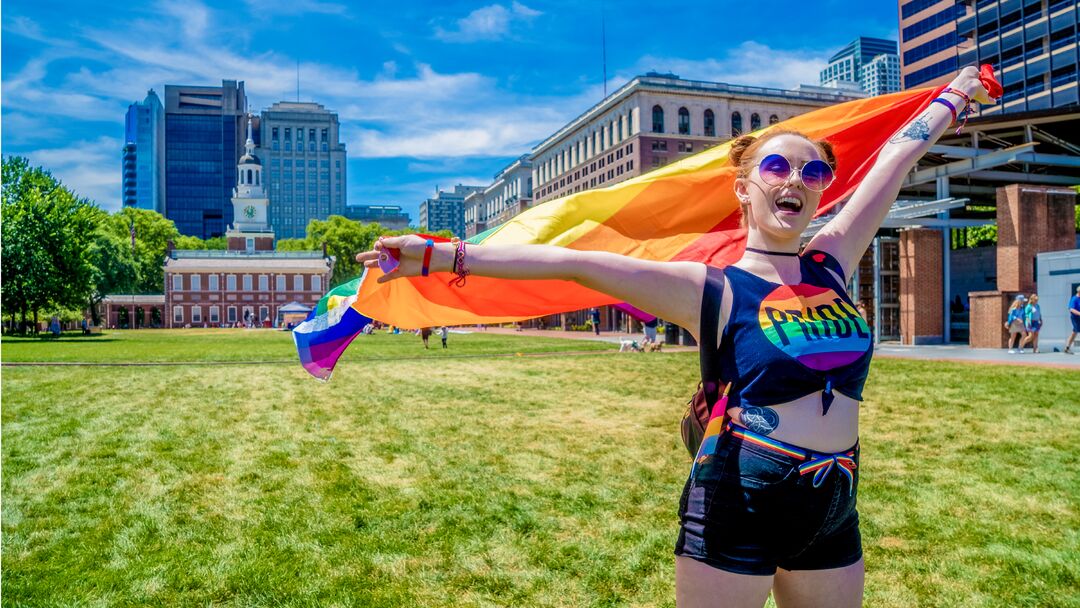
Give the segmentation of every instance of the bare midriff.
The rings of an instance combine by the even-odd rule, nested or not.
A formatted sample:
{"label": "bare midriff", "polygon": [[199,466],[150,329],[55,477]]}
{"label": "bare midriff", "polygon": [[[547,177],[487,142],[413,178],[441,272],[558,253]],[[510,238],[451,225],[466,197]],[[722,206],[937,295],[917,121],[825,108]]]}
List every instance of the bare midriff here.
{"label": "bare midriff", "polygon": [[[835,396],[827,415],[822,415],[822,394],[818,392],[806,395],[790,402],[769,406],[778,415],[779,423],[767,436],[773,439],[818,452],[833,453],[849,449],[854,446],[858,438],[858,418],[859,402],[844,395],[834,391]],[[743,426],[740,422],[741,407],[733,407],[726,410],[734,425]]]}

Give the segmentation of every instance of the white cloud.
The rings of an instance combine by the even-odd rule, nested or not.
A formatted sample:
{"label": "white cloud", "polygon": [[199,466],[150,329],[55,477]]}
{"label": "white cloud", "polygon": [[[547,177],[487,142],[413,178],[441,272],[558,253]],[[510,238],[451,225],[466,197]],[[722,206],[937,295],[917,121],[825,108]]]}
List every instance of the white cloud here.
{"label": "white cloud", "polygon": [[32,165],[43,166],[79,196],[91,199],[104,209],[114,211],[120,209],[121,165],[122,143],[120,138],[107,137],[103,136],[91,141],[77,141],[62,147],[41,149],[19,154],[27,157]]}
{"label": "white cloud", "polygon": [[328,2],[321,2],[317,0],[244,0],[250,12],[257,17],[284,15],[296,15],[308,13],[326,14],[343,16],[347,14],[348,9],[346,5]]}
{"label": "white cloud", "polygon": [[777,50],[753,41],[746,41],[730,50],[720,57],[701,60],[659,57],[646,55],[637,61],[634,74],[622,74],[625,79],[650,71],[674,72],[682,78],[736,84],[784,88],[793,88],[801,84],[817,84],[819,80],[819,71],[827,65],[827,60],[836,49]]}
{"label": "white cloud", "polygon": [[509,36],[512,23],[527,23],[543,13],[526,6],[518,2],[514,1],[509,8],[502,5],[496,4],[476,9],[464,18],[457,20],[454,28],[449,30],[443,28],[438,25],[435,29],[435,37],[446,42],[460,42],[465,43],[485,40],[489,41],[498,40]]}

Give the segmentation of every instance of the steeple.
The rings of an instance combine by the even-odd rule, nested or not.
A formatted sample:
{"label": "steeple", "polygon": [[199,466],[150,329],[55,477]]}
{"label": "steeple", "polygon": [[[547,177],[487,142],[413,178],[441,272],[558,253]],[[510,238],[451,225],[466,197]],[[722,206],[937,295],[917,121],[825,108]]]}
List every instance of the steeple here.
{"label": "steeple", "polygon": [[245,145],[246,156],[254,156],[254,149],[255,147],[252,134],[252,118],[250,114],[248,115],[247,130],[247,137]]}

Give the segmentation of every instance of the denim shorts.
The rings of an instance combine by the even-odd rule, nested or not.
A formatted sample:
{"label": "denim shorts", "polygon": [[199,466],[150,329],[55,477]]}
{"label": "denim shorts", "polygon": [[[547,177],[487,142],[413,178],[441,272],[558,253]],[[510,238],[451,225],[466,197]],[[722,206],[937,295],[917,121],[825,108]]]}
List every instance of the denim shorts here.
{"label": "denim shorts", "polygon": [[689,557],[729,572],[751,575],[773,575],[778,567],[787,570],[814,570],[844,567],[857,562],[863,556],[856,507],[859,447],[835,454],[817,453],[768,438],[730,424],[716,443],[712,454],[699,454],[680,500],[680,530],[674,554]]}

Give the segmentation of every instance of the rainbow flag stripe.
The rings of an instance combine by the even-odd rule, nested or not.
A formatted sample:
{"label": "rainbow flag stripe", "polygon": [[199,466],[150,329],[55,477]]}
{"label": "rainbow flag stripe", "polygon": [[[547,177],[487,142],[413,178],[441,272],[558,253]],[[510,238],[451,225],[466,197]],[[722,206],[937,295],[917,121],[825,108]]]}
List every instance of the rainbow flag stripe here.
{"label": "rainbow flag stripe", "polygon": [[293,338],[303,367],[313,376],[328,382],[339,358],[355,337],[360,334],[371,319],[359,313],[353,306],[357,296],[357,290],[367,273],[360,277],[333,289],[323,297],[307,319],[293,330]]}
{"label": "rainbow flag stripe", "polygon": [[738,427],[730,425],[732,435],[743,440],[743,441],[764,447],[785,455],[796,458],[805,458],[807,453],[772,439],[746,431]]}
{"label": "rainbow flag stripe", "polygon": [[[503,224],[468,239],[474,247],[490,244],[547,244],[581,250],[606,251],[642,259],[665,261],[696,261],[720,267],[741,257],[746,233],[739,226],[739,205],[733,191],[736,168],[728,164],[729,143],[725,143],[667,166],[606,188],[585,191],[536,205]],[[471,276],[463,288],[449,286],[453,274],[438,273],[377,284],[380,269],[369,269],[360,280],[352,307],[363,317],[406,328],[505,322],[604,305],[621,304],[620,300],[565,280],[523,281]],[[869,171],[888,138],[923,111],[943,87],[912,90],[839,104],[804,114],[764,129],[792,129],[831,143],[839,160],[836,180],[824,195],[817,213],[822,214],[850,195]]]}

